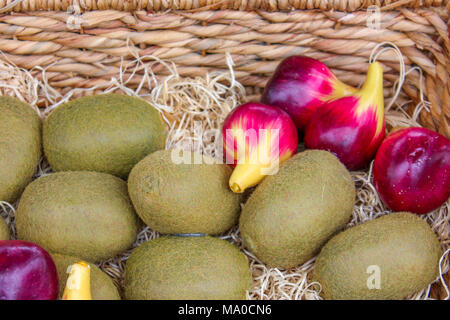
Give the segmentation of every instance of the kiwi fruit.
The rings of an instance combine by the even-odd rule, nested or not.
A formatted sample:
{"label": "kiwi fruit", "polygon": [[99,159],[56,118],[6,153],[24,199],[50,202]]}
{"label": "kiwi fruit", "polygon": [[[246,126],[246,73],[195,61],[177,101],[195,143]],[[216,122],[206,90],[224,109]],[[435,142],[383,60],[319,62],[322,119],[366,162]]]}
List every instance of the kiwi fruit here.
{"label": "kiwi fruit", "polygon": [[[91,263],[88,263],[90,267],[90,285],[92,300],[120,300],[120,293],[110,277],[95,265]],[[59,296],[61,297],[64,291],[67,281],[68,275],[67,271],[69,266],[82,261],[81,259],[74,257],[53,253],[51,255],[56,266],[58,274],[59,286]]]}
{"label": "kiwi fruit", "polygon": [[38,244],[48,251],[78,257],[85,260],[95,262],[99,260],[110,258],[129,248],[135,240],[140,226],[139,220],[134,211],[128,195],[126,182],[117,177],[104,173],[71,171],[73,172],[60,172],[40,177],[27,186],[20,200],[16,215],[16,226],[19,239],[33,242]]}
{"label": "kiwi fruit", "polygon": [[276,175],[267,176],[251,195],[243,207],[239,223],[242,238],[245,246],[263,262],[271,267],[288,268],[302,264],[316,255],[327,240],[344,227],[351,217],[355,196],[355,186],[350,174],[342,163],[333,155],[327,151],[315,150],[308,150],[294,156],[283,164]]}
{"label": "kiwi fruit", "polygon": [[138,98],[119,94],[103,94],[101,95],[89,96],[76,99],[60,106],[50,113],[43,126],[43,138],[44,152],[51,166],[54,171],[93,171],[113,174],[125,179],[134,165],[147,155],[157,150],[164,148],[166,136],[165,126],[157,110],[147,102]]}
{"label": "kiwi fruit", "polygon": [[41,156],[42,145],[41,144],[41,120],[39,115],[30,105],[15,98],[6,96],[0,96],[0,168],[0,201],[4,201],[12,203],[18,198],[25,187],[31,180]]}
{"label": "kiwi fruit", "polygon": [[4,219],[0,217],[0,240],[9,240],[10,238],[10,232],[9,228]]}
{"label": "kiwi fruit", "polygon": [[125,298],[132,300],[214,300],[246,299],[246,290],[251,286],[252,279],[247,258],[239,249],[227,241],[207,236],[201,237],[181,237],[167,236],[148,241],[133,251],[126,264],[125,271]]}
{"label": "kiwi fruit", "polygon": [[442,251],[438,239],[428,224],[415,214],[403,212],[386,215],[346,230],[333,237],[322,249],[316,261],[313,278],[321,284],[323,298],[328,299],[360,299],[364,300],[373,299],[380,300],[395,299],[402,299],[426,287],[438,277],[439,271],[439,262]]}
{"label": "kiwi fruit", "polygon": [[239,215],[241,196],[232,192],[227,185],[232,169],[226,165],[214,163],[214,159],[187,151],[175,150],[162,150],[154,153],[141,160],[131,171],[128,181],[128,188],[131,199],[139,216],[150,228],[165,234],[192,233],[217,234],[224,232],[236,224]]}

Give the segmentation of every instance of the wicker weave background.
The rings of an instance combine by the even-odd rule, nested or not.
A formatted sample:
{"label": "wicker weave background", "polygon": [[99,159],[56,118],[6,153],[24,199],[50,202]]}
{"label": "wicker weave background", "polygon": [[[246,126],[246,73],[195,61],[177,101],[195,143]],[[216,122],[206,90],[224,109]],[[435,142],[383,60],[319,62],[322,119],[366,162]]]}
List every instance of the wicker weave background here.
{"label": "wicker weave background", "polygon": [[[341,80],[357,87],[364,80],[370,54],[376,45],[385,41],[393,42],[399,47],[404,57],[407,69],[417,65],[424,71],[424,79],[421,85],[419,72],[415,70],[408,75],[400,100],[410,102],[408,112],[413,113],[416,105],[420,100],[419,88],[422,87],[425,97],[431,104],[429,112],[422,110],[419,117],[421,124],[450,137],[450,62],[449,15],[449,0],[235,0],[81,0],[0,0],[0,19],[0,49],[4,54],[0,59],[6,59],[25,69],[31,70],[38,66],[46,69],[46,76],[50,84],[64,93],[74,88],[102,87],[107,85],[112,77],[118,76],[121,65],[131,63],[138,56],[152,55],[175,62],[180,74],[186,76],[200,76],[214,70],[226,69],[226,53],[230,53],[234,61],[237,80],[244,84],[251,99],[258,99],[263,87],[281,59],[291,55],[305,55],[321,60],[330,67]],[[399,71],[398,57],[392,52],[387,52],[379,57],[385,68],[385,96],[392,96],[390,88],[397,79]],[[140,82],[143,70],[138,70],[128,85],[134,87]],[[163,77],[165,68],[157,65],[152,70]],[[379,29],[372,27],[379,13]],[[35,77],[41,77],[41,70],[33,70]],[[380,7],[378,12],[372,5]]]}
{"label": "wicker weave background", "polygon": [[65,11],[74,3],[80,4],[84,11],[97,10],[106,10],[135,11],[139,10],[162,11],[170,9],[179,10],[208,9],[223,10],[227,9],[240,10],[252,10],[259,9],[269,11],[297,9],[314,9],[348,11],[353,11],[374,5],[383,6],[385,10],[401,7],[415,8],[448,6],[448,0],[125,0],[46,0],[42,1],[36,0],[0,0],[0,8],[6,8],[8,4],[20,3],[14,6],[14,11],[34,11],[38,10]]}
{"label": "wicker weave background", "polygon": [[[134,59],[129,50],[138,55],[153,55],[175,62],[181,74],[191,76],[202,75],[212,70],[226,68],[225,53],[229,52],[234,59],[237,79],[246,86],[249,94],[256,98],[280,60],[291,55],[306,55],[320,60],[330,66],[340,79],[356,87],[363,81],[372,49],[380,42],[391,41],[400,47],[408,67],[419,65],[425,73],[424,89],[427,99],[432,103],[431,112],[422,112],[420,118],[423,125],[449,136],[450,103],[449,60],[450,44],[448,33],[449,1],[361,1],[357,0],[325,1],[228,1],[226,5],[241,8],[276,8],[295,7],[347,9],[366,7],[374,3],[387,5],[379,14],[380,29],[371,29],[369,23],[374,21],[374,11],[361,10],[350,13],[325,10],[279,11],[274,12],[262,11],[215,10],[154,12],[142,11],[125,11],[132,8],[163,9],[171,6],[183,8],[198,8],[218,1],[88,1],[80,2],[80,10],[70,6],[73,1],[38,1],[24,0],[14,8],[15,12],[0,15],[0,49],[8,59],[21,67],[28,69],[38,66],[46,68],[50,84],[65,92],[75,87],[88,87],[105,83],[118,74],[122,58],[125,64]],[[392,52],[382,55],[380,61],[385,64],[387,88],[398,78],[398,59]],[[403,91],[416,105],[419,98],[419,74],[416,70],[409,75]],[[115,8],[121,10],[85,11],[97,8]],[[424,9],[406,9],[418,6],[437,6]],[[0,7],[13,1],[0,0]],[[138,75],[129,85],[134,85],[140,80]],[[56,11],[25,11],[35,9],[47,9]],[[397,10],[387,10],[391,6],[396,6]]]}

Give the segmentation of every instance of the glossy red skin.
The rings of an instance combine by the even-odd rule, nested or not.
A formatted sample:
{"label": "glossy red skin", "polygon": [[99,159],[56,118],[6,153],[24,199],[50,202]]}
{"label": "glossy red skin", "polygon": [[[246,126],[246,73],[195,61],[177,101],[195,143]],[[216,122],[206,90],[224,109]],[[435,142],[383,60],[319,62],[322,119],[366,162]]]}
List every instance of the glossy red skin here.
{"label": "glossy red skin", "polygon": [[392,133],[384,140],[379,149],[376,156],[373,169],[373,183],[383,203],[394,211],[407,211],[419,214],[425,214],[441,206],[450,196],[450,140],[436,132],[423,128],[407,128]]}
{"label": "glossy red skin", "polygon": [[325,102],[318,97],[323,97],[331,95],[334,91],[333,84],[335,77],[329,68],[321,62],[311,58],[300,56],[292,56],[283,60],[278,66],[275,72],[267,84],[263,93],[261,101],[265,104],[272,105],[280,108],[287,112],[291,117],[299,130],[304,129],[317,107],[321,106]]}
{"label": "glossy red skin", "polygon": [[311,119],[305,131],[305,136],[304,140],[306,148],[326,150],[336,155],[343,164],[350,170],[358,170],[366,167],[373,158],[377,150],[385,135],[385,124],[383,119],[382,129],[379,134],[376,134],[377,122],[375,107],[370,108],[361,115],[357,116],[356,113],[358,98],[352,96],[348,96],[340,99],[328,102],[318,109]]}
{"label": "glossy red skin", "polygon": [[50,255],[38,245],[29,242],[16,240],[4,240],[0,242],[0,300],[53,300],[57,299],[59,287],[58,286],[58,279],[56,267]]}
{"label": "glossy red skin", "polygon": [[[278,156],[276,157],[281,158],[288,152],[292,155],[296,152],[298,144],[298,136],[296,128],[292,120],[286,112],[276,107],[271,106],[256,102],[249,102],[237,107],[230,112],[224,121],[222,130],[223,136],[224,158],[226,162],[234,167],[238,161],[232,154],[227,155],[226,146],[233,146],[233,149],[236,150],[236,142],[234,136],[225,134],[227,130],[232,128],[234,125],[244,130],[253,129],[257,132],[261,129],[280,129]],[[251,148],[257,146],[252,146],[250,141],[247,136],[245,144]],[[233,159],[233,163],[229,163],[228,159]]]}

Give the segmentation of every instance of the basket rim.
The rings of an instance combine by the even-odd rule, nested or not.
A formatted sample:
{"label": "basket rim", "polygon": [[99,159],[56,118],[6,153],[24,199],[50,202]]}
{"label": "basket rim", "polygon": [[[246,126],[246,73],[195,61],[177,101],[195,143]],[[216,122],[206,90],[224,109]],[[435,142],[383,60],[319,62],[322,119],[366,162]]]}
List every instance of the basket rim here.
{"label": "basket rim", "polygon": [[450,3],[445,0],[196,0],[198,1],[187,0],[71,0],[0,0],[0,13],[15,12],[44,11],[69,11],[67,10],[94,11],[114,10],[131,12],[143,10],[152,11],[178,10],[185,11],[222,10],[250,11],[254,10],[267,11],[274,11],[304,9],[310,10],[315,9],[323,11],[339,11],[352,12],[376,7],[383,11],[396,10],[403,8],[413,8],[450,7]]}

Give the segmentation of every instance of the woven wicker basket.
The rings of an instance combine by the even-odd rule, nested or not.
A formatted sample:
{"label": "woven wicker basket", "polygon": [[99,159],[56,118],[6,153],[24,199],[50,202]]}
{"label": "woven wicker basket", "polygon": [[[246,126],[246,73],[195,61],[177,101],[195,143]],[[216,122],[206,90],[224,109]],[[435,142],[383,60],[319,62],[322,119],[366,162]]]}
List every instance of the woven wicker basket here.
{"label": "woven wicker basket", "polygon": [[[402,52],[406,67],[419,66],[423,72],[423,80],[418,70],[413,70],[407,76],[399,97],[409,105],[407,112],[413,114],[423,91],[423,98],[431,103],[420,111],[419,120],[422,125],[450,137],[449,121],[450,117],[450,63],[449,14],[450,2],[446,0],[192,0],[0,0],[0,50],[5,54],[1,58],[30,71],[37,77],[43,76],[41,70],[32,69],[39,66],[46,69],[46,78],[51,86],[65,93],[74,88],[89,88],[96,86],[99,93],[112,77],[118,77],[121,63],[133,60],[132,52],[139,56],[152,55],[175,63],[181,76],[200,76],[215,70],[227,70],[226,57],[227,52],[233,57],[236,79],[245,86],[249,99],[258,99],[263,87],[280,60],[291,55],[305,55],[321,60],[330,67],[341,80],[356,87],[365,79],[370,54],[377,44],[386,41],[396,44]],[[397,56],[391,52],[386,52],[377,59],[384,64],[386,94],[394,84],[400,71]],[[142,70],[138,70],[127,86],[136,86],[142,76]],[[445,298],[445,291],[436,284],[432,297]],[[152,70],[159,76],[164,76],[165,68]]]}

